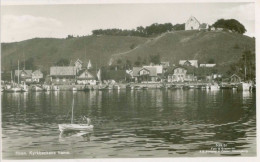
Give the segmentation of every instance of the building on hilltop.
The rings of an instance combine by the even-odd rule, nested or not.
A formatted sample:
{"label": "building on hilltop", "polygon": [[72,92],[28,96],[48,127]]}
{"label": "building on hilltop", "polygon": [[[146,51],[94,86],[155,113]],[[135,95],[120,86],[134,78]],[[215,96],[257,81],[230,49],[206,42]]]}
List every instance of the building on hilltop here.
{"label": "building on hilltop", "polygon": [[180,60],[179,63],[179,65],[184,66],[192,66],[198,68],[198,60]]}
{"label": "building on hilltop", "polygon": [[192,16],[186,21],[185,26],[185,30],[207,30],[209,29],[209,25],[205,23],[202,23],[202,24],[193,16]]}

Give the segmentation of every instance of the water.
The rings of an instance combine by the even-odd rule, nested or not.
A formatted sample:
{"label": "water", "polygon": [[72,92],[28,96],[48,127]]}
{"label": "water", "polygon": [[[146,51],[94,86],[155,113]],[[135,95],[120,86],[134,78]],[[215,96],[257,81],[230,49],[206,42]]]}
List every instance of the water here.
{"label": "water", "polygon": [[[175,157],[228,156],[256,156],[256,98],[255,93],[226,90],[211,91],[201,90],[147,90],[135,91],[125,90],[113,91],[72,92],[71,91],[49,92],[9,93],[2,93],[2,119],[3,159],[13,159],[82,158],[144,157]],[[71,106],[73,96],[75,100],[74,115],[76,122],[79,122],[80,116],[84,115],[90,117],[94,126],[94,131],[90,133],[88,132],[60,134],[58,127],[58,123],[69,123]],[[217,152],[216,149],[222,149],[222,151]]]}

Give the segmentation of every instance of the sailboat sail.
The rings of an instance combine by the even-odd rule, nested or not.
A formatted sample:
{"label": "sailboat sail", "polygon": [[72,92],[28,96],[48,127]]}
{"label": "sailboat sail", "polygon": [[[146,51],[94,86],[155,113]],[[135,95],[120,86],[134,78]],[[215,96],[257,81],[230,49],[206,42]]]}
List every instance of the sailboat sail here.
{"label": "sailboat sail", "polygon": [[101,70],[100,68],[97,74],[97,77],[100,82],[101,80]]}

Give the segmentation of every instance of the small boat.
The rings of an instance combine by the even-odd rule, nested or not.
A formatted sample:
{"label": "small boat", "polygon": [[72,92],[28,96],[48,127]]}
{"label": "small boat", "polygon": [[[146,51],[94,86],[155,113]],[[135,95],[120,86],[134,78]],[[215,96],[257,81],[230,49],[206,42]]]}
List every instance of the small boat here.
{"label": "small boat", "polygon": [[141,90],[143,88],[139,86],[135,86],[134,89],[137,90]]}
{"label": "small boat", "polygon": [[130,90],[134,90],[135,87],[133,86],[129,87],[132,89]]}
{"label": "small boat", "polygon": [[219,90],[220,88],[218,84],[214,84],[210,85],[210,90]]}
{"label": "small boat", "polygon": [[39,91],[43,91],[43,88],[37,85],[33,85],[35,86],[32,86],[32,91],[36,91],[35,92]]}
{"label": "small boat", "polygon": [[70,131],[92,131],[94,127],[93,125],[83,124],[59,124],[59,129],[61,132]]}
{"label": "small boat", "polygon": [[111,90],[113,89],[113,86],[107,86],[106,89]]}
{"label": "small boat", "polygon": [[52,90],[55,91],[59,91],[60,90],[58,86],[53,86]]}
{"label": "small boat", "polygon": [[238,84],[238,88],[237,89],[241,91],[251,91],[253,87],[253,84],[251,83],[240,82],[242,83]]}
{"label": "small boat", "polygon": [[[71,119],[71,123],[69,124],[58,124],[59,129],[61,132],[72,131],[93,131],[94,126],[89,124],[90,121],[88,121],[88,124],[73,124],[73,117],[74,113],[73,115],[74,105],[74,99],[73,97],[72,108]],[[88,120],[90,120],[89,118]]]}
{"label": "small boat", "polygon": [[115,85],[114,88],[115,89],[120,90],[120,86],[119,85]]}
{"label": "small boat", "polygon": [[73,86],[72,91],[77,91],[77,89],[78,88],[74,87]]}
{"label": "small boat", "polygon": [[28,88],[24,82],[23,88],[22,86],[21,88],[21,92],[28,92]]}
{"label": "small boat", "polygon": [[22,89],[19,87],[12,87],[8,89],[5,89],[6,92],[22,92]]}
{"label": "small boat", "polygon": [[50,91],[51,90],[50,86],[47,85],[43,87],[43,90],[46,91]]}

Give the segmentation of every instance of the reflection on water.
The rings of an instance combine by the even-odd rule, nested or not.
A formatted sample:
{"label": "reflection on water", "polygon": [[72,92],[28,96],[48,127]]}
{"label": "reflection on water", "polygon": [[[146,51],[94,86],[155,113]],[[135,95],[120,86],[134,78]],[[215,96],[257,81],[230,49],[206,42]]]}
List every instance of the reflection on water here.
{"label": "reflection on water", "polygon": [[[227,144],[226,148],[232,149],[240,151],[247,150],[248,152],[240,152],[236,155],[249,156],[256,156],[256,98],[255,93],[245,92],[239,92],[231,90],[219,90],[215,91],[201,90],[138,90],[117,90],[81,92],[64,91],[54,92],[5,93],[2,93],[3,158],[10,159],[43,158],[90,158],[113,157],[157,157],[196,156],[220,156],[224,153],[201,153],[201,150],[208,150],[215,149],[216,143]],[[94,126],[94,133],[80,132],[72,132],[61,134],[58,129],[58,123],[70,123],[70,115],[72,100],[73,96],[75,100],[74,114],[76,123],[80,122],[80,116],[84,115],[90,117]],[[23,151],[28,152],[33,150],[44,151],[65,151],[70,154],[63,154],[44,156],[25,156],[17,155],[15,151]]]}

